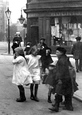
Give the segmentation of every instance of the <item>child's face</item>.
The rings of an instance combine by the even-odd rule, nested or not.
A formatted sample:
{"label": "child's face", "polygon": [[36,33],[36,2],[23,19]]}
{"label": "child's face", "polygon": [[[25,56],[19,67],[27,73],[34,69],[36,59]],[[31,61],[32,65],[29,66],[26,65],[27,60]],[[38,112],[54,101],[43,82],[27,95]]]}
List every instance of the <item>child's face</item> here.
{"label": "child's face", "polygon": [[62,54],[62,52],[61,52],[57,50],[56,49],[56,53],[57,57],[60,57]]}
{"label": "child's face", "polygon": [[18,52],[15,52],[15,55],[16,57],[19,56]]}
{"label": "child's face", "polygon": [[36,50],[32,52],[32,55],[36,56],[37,55],[37,51]]}

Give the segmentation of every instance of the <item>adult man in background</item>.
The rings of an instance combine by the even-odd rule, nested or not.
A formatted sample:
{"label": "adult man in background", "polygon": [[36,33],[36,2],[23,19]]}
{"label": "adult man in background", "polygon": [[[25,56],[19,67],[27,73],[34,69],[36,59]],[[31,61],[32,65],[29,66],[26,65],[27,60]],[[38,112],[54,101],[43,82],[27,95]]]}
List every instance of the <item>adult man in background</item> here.
{"label": "adult man in background", "polygon": [[22,37],[20,36],[20,32],[16,32],[16,33],[13,39],[13,43],[12,47],[13,51],[13,55],[15,52],[15,48],[19,47],[20,45],[21,47]]}
{"label": "adult man in background", "polygon": [[71,53],[73,54],[75,61],[76,68],[76,72],[78,72],[82,70],[81,66],[82,68],[82,46],[81,37],[76,37],[76,43],[73,45]]}

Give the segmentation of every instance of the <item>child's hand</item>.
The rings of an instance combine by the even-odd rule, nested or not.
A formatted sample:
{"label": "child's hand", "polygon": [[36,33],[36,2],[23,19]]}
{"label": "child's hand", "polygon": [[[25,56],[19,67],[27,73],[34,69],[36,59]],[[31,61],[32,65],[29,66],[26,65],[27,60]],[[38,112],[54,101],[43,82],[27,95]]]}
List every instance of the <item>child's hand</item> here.
{"label": "child's hand", "polygon": [[45,72],[48,76],[49,72],[49,69],[46,68],[45,71]]}
{"label": "child's hand", "polygon": [[62,81],[60,80],[58,80],[58,84],[62,85],[60,84],[62,84]]}
{"label": "child's hand", "polygon": [[49,65],[49,70],[53,70],[55,68],[50,66]]}
{"label": "child's hand", "polygon": [[14,54],[14,59],[16,59],[16,54]]}

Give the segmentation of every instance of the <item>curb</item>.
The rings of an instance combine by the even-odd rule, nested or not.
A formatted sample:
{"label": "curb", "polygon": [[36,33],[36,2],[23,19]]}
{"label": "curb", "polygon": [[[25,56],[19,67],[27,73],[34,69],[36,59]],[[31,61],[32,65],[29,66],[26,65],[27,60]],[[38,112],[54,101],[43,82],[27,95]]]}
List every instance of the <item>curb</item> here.
{"label": "curb", "polygon": [[[73,58],[73,55],[67,54],[68,57]],[[57,57],[56,54],[51,54],[52,57]]]}
{"label": "curb", "polygon": [[0,55],[7,56],[12,56],[14,55],[8,54],[0,54]]}
{"label": "curb", "polygon": [[75,95],[72,97],[80,102],[82,102],[82,98],[79,96]]}
{"label": "curb", "polygon": [[13,54],[3,53],[0,54],[1,55],[13,56]]}

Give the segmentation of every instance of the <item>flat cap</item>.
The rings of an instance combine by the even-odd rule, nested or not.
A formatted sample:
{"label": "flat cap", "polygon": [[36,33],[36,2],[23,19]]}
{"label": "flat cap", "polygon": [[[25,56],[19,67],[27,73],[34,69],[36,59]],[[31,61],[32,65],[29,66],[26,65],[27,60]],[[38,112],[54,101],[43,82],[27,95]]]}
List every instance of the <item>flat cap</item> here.
{"label": "flat cap", "polygon": [[66,54],[66,49],[63,47],[57,47],[57,49],[55,49],[63,53],[64,54]]}
{"label": "flat cap", "polygon": [[45,38],[43,37],[41,37],[40,40],[45,40]]}

